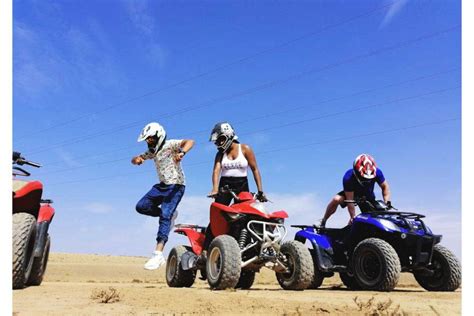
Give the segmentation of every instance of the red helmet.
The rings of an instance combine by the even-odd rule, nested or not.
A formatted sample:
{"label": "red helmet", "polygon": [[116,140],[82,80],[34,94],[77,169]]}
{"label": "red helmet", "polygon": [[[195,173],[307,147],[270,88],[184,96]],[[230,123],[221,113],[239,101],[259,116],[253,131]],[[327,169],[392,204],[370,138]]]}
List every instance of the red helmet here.
{"label": "red helmet", "polygon": [[361,154],[354,160],[353,167],[355,173],[359,176],[366,179],[371,179],[375,178],[376,174],[377,167],[375,161],[373,157],[367,154]]}

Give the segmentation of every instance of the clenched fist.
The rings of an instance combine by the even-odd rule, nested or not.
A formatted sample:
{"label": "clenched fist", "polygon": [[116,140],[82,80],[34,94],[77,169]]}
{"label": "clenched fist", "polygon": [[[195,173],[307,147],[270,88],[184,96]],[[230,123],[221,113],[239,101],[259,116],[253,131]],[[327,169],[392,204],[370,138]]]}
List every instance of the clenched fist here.
{"label": "clenched fist", "polygon": [[131,161],[132,164],[137,165],[141,165],[144,161],[144,159],[142,157],[138,156],[134,157],[133,157]]}

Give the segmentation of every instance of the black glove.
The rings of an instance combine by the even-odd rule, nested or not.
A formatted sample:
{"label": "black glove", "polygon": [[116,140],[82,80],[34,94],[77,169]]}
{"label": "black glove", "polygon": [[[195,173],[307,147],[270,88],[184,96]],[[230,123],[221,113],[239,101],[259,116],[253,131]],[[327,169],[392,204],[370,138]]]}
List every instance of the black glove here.
{"label": "black glove", "polygon": [[21,154],[19,152],[15,152],[14,150],[12,157],[12,160],[15,161],[17,161],[20,157],[21,159]]}
{"label": "black glove", "polygon": [[258,191],[257,195],[256,196],[257,200],[259,200],[261,202],[268,202],[268,200],[263,191]]}

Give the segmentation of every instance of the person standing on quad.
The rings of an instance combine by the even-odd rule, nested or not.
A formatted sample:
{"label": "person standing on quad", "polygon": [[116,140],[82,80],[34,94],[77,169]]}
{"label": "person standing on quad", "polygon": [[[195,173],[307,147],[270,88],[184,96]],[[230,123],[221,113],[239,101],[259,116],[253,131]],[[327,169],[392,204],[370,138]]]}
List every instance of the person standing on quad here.
{"label": "person standing on quad", "polygon": [[339,205],[343,208],[347,206],[350,217],[349,224],[351,224],[355,215],[355,206],[351,203],[346,204],[343,200],[352,200],[364,197],[368,200],[375,200],[374,187],[376,182],[380,186],[385,203],[390,207],[391,205],[391,195],[389,185],[385,178],[381,169],[377,167],[374,158],[367,154],[361,154],[353,161],[353,168],[348,170],[343,177],[343,190],[335,195],[329,203],[324,216],[320,222],[320,226],[325,227],[326,222],[330,216],[334,213]]}
{"label": "person standing on quad", "polygon": [[153,270],[157,269],[166,262],[163,254],[163,250],[166,243],[174,220],[177,216],[177,207],[185,191],[185,177],[180,163],[186,154],[194,145],[194,140],[167,140],[164,128],[155,121],[146,125],[143,129],[137,141],[146,141],[149,149],[143,154],[133,157],[131,161],[133,165],[141,165],[146,159],[154,159],[157,172],[160,182],[152,187],[138,202],[136,206],[136,211],[141,214],[159,218],[159,227],[156,239],[157,244],[151,258],[145,263],[144,268],[148,270]]}
{"label": "person standing on quad", "polygon": [[[214,143],[218,150],[215,157],[212,178],[212,183],[213,187],[208,196],[215,198],[215,202],[226,205],[230,205],[233,199],[232,193],[219,191],[227,185],[237,195],[241,192],[250,192],[247,175],[248,166],[252,171],[258,192],[256,197],[259,201],[264,202],[268,201],[263,191],[261,177],[253,150],[247,144],[240,144],[233,128],[228,122],[220,122],[215,125],[211,132],[210,140]],[[211,232],[210,225],[207,226],[204,246],[206,250],[214,237]]]}
{"label": "person standing on quad", "polygon": [[208,196],[216,196],[216,202],[222,204],[229,205],[234,197],[229,193],[219,193],[220,189],[227,186],[237,194],[244,191],[249,191],[249,187],[248,183],[247,174],[248,166],[252,171],[258,192],[256,198],[262,202],[266,202],[267,199],[263,191],[261,177],[253,150],[247,144],[240,144],[233,128],[228,122],[222,122],[216,124],[212,130],[210,139],[217,147],[218,151],[215,156],[212,177],[212,183],[213,187]]}

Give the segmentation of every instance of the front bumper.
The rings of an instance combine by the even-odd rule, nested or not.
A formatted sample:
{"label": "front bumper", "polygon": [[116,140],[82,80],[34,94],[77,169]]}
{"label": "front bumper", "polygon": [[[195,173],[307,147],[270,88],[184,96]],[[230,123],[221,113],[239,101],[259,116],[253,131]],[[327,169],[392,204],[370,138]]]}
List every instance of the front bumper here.
{"label": "front bumper", "polygon": [[401,261],[403,267],[412,268],[420,266],[424,266],[430,264],[433,252],[433,247],[441,241],[442,235],[419,235],[415,233],[400,233],[400,246],[398,250]]}

